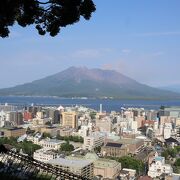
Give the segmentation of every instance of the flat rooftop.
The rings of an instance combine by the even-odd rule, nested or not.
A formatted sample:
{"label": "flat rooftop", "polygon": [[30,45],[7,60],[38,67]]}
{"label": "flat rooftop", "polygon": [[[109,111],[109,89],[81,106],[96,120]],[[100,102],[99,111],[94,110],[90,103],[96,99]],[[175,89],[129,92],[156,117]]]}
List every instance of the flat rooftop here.
{"label": "flat rooftop", "polygon": [[118,148],[122,147],[122,144],[119,143],[109,142],[104,146],[113,147],[120,147]]}
{"label": "flat rooftop", "polygon": [[87,166],[93,162],[86,160],[76,160],[78,159],[74,160],[75,159],[71,160],[62,158],[55,158],[57,159],[53,159],[47,162],[50,164],[62,166],[71,167],[78,168],[76,167],[82,168],[86,166]]}

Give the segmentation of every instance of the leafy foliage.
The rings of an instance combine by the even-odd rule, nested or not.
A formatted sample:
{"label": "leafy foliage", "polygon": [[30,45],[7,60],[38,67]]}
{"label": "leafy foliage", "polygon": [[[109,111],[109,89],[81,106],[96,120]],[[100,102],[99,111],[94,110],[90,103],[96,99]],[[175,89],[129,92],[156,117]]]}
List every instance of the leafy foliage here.
{"label": "leafy foliage", "polygon": [[180,166],[180,158],[176,159],[176,160],[174,164],[176,166]]}
{"label": "leafy foliage", "polygon": [[129,156],[124,156],[122,157],[110,157],[110,158],[115,160],[121,163],[122,168],[126,168],[135,169],[139,175],[141,172],[144,172],[144,163],[141,161]]}
{"label": "leafy foliage", "polygon": [[74,150],[74,146],[73,145],[68,142],[70,141],[65,142],[67,143],[62,143],[60,149],[61,151],[70,152]]}
{"label": "leafy foliage", "polygon": [[42,138],[51,138],[51,135],[48,133],[44,132],[42,135]]}
{"label": "leafy foliage", "polygon": [[180,173],[180,158],[176,159],[176,160],[173,167],[175,173]]}
{"label": "leafy foliage", "polygon": [[56,138],[60,140],[70,141],[83,143],[84,139],[82,137],[78,136],[63,136],[57,135]]}
{"label": "leafy foliage", "polygon": [[96,112],[90,112],[90,115],[91,119],[95,119],[96,117]]}
{"label": "leafy foliage", "polygon": [[164,153],[163,151],[161,155],[166,158],[164,159],[167,159],[170,155],[170,157],[175,158],[177,154],[179,151],[179,147],[174,147],[176,148],[169,148],[165,150],[164,149]]}
{"label": "leafy foliage", "polygon": [[36,0],[1,0],[0,3],[0,37],[8,37],[9,33],[9,26],[13,26],[16,23],[25,28],[28,25],[35,24],[36,28],[40,35],[44,35],[47,31],[51,36],[56,36],[59,32],[61,27],[64,27],[68,25],[73,24],[79,21],[81,16],[88,20],[90,19],[91,15],[96,9],[94,4],[92,0],[48,0],[44,1]]}
{"label": "leafy foliage", "polygon": [[97,146],[99,147],[95,147],[94,150],[96,153],[100,153],[101,151],[101,146]]}
{"label": "leafy foliage", "polygon": [[24,154],[25,153],[29,155],[33,155],[33,152],[41,148],[41,146],[34,144],[30,141],[17,142],[17,138],[12,138],[14,137],[9,138],[5,137],[6,138],[0,138],[0,144],[7,144],[11,145],[17,149],[18,152],[21,148]]}

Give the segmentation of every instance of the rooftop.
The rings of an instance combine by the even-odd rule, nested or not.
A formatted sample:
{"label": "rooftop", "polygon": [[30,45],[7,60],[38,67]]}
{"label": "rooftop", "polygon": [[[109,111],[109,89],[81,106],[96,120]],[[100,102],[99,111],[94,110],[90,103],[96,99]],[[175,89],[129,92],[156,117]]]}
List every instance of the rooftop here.
{"label": "rooftop", "polygon": [[118,143],[109,142],[104,146],[115,147],[120,147],[118,148],[122,147],[122,144]]}
{"label": "rooftop", "polygon": [[84,156],[77,156],[79,155],[71,156],[66,157],[70,160],[84,160],[82,159],[88,160],[92,162],[93,162],[95,167],[112,167],[110,168],[116,167],[119,163],[117,161],[103,158],[99,158],[95,153],[88,153]]}
{"label": "rooftop", "polygon": [[158,156],[156,158],[155,156],[155,161],[163,161],[164,159],[164,157]]}
{"label": "rooftop", "polygon": [[55,143],[59,144],[60,143],[64,143],[66,141],[54,139],[47,138],[42,141],[44,141],[50,143]]}
{"label": "rooftop", "polygon": [[57,159],[53,159],[47,162],[54,165],[64,166],[71,167],[75,167],[75,168],[77,167],[82,168],[86,166],[87,166],[93,162],[86,160],[79,160],[75,159],[77,160],[72,159],[74,160],[70,159],[72,160],[61,158],[55,158]]}
{"label": "rooftop", "polygon": [[120,164],[121,163],[116,162],[118,161],[108,159],[100,158],[98,160],[94,162],[95,167],[102,167],[100,168],[105,167],[109,167],[113,168]]}
{"label": "rooftop", "polygon": [[127,138],[123,138],[125,139],[121,139],[117,141],[116,142],[124,144],[136,144],[136,143],[144,141],[143,139],[135,139],[129,138],[131,139]]}

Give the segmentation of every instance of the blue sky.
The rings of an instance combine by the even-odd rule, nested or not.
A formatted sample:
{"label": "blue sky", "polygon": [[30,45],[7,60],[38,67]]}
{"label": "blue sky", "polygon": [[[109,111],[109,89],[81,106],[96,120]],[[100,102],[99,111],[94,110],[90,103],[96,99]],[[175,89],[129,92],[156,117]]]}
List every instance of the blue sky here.
{"label": "blue sky", "polygon": [[97,10],[93,15],[90,21],[81,20],[80,22],[71,26],[61,29],[61,33],[57,36],[53,38],[48,35],[44,36],[39,35],[33,26],[22,28],[18,26],[12,27],[10,38],[0,39],[0,62],[1,66],[0,75],[0,88],[13,86],[19,84],[32,81],[61,71],[71,66],[86,66],[90,68],[95,68],[114,69],[140,82],[153,86],[162,86],[172,84],[180,84],[180,19],[180,0],[94,0]]}

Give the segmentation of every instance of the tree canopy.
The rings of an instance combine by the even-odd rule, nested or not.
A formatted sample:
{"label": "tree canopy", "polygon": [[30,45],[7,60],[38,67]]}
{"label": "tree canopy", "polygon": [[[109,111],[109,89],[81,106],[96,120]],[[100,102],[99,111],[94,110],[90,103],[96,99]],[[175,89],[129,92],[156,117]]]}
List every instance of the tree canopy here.
{"label": "tree canopy", "polygon": [[144,172],[145,164],[141,161],[137,159],[133,158],[135,157],[124,156],[122,157],[110,157],[110,158],[115,160],[121,163],[122,168],[127,168],[134,169],[136,170],[138,174],[140,174]]}
{"label": "tree canopy", "polygon": [[75,23],[79,21],[81,16],[88,20],[91,18],[91,14],[96,10],[95,6],[92,0],[0,0],[0,37],[8,37],[10,32],[9,26],[13,26],[16,23],[23,27],[34,24],[40,35],[44,35],[48,33],[52,36],[56,36],[59,32],[61,28]]}
{"label": "tree canopy", "polygon": [[74,150],[74,146],[73,145],[69,143],[69,141],[66,142],[61,144],[60,150],[66,152],[70,152]]}

